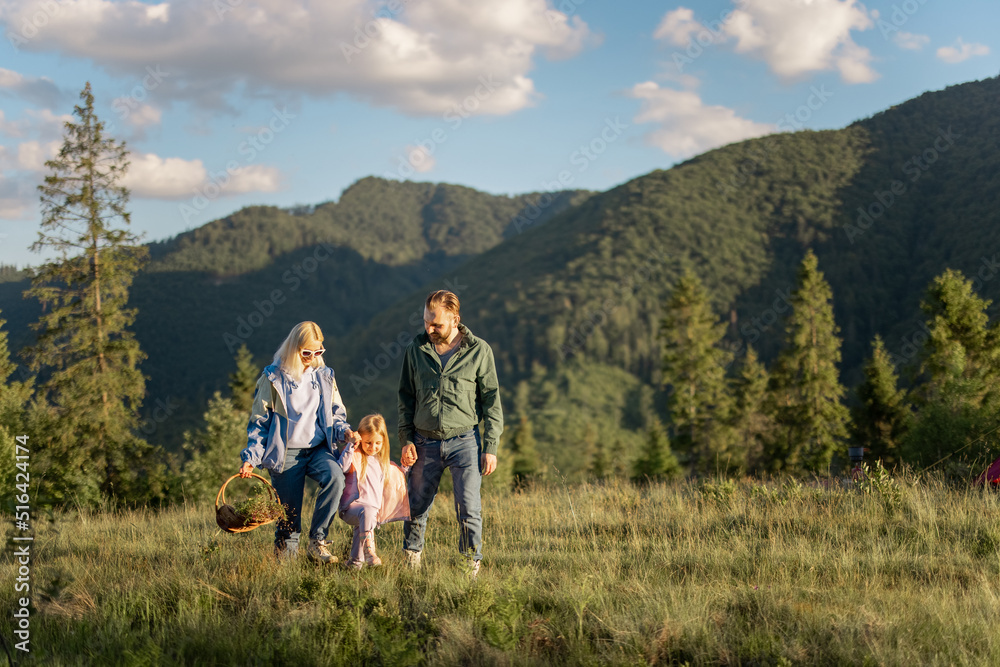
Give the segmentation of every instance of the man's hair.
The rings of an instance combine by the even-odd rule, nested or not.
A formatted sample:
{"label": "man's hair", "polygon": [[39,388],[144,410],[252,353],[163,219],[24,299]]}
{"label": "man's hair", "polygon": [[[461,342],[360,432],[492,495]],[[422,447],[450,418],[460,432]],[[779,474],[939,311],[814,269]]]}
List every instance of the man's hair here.
{"label": "man's hair", "polygon": [[460,303],[458,298],[454,293],[447,290],[437,290],[429,295],[426,300],[425,305],[428,310],[433,310],[440,307],[450,312],[457,317],[460,315]]}

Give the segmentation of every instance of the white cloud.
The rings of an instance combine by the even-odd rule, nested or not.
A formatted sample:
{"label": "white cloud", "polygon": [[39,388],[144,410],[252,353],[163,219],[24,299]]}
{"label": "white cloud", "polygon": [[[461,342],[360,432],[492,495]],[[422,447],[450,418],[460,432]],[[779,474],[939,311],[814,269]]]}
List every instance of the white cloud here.
{"label": "white cloud", "polygon": [[24,133],[25,125],[23,121],[7,121],[4,110],[0,109],[0,135],[4,135],[12,137],[21,137]]}
{"label": "white cloud", "polygon": [[281,173],[277,168],[260,165],[244,166],[234,173],[216,176],[210,182],[208,172],[200,159],[186,160],[179,158],[163,158],[151,153],[141,155],[133,154],[130,159],[131,164],[122,183],[137,197],[172,200],[188,199],[205,190],[206,185],[213,182],[223,197],[250,192],[275,192],[281,188]]}
{"label": "white cloud", "polygon": [[[0,67],[0,91],[19,97],[29,102],[42,106],[56,106],[60,101],[62,94],[56,85],[48,77],[27,77],[17,72]],[[0,6],[0,17],[2,17],[2,6]]]}
{"label": "white cloud", "polygon": [[646,135],[647,142],[675,158],[686,158],[726,144],[775,132],[777,128],[773,125],[760,123],[739,117],[733,110],[725,107],[705,105],[697,93],[690,91],[681,91],[660,87],[654,82],[648,81],[635,85],[630,92],[631,97],[642,100],[642,105],[634,120],[638,123],[657,123],[658,127]]}
{"label": "white cloud", "polygon": [[[13,180],[6,178],[3,173],[0,173],[0,219],[11,220],[23,220],[28,212],[30,203],[26,197],[22,196],[23,187]],[[2,157],[2,152],[0,152],[0,157]]]}
{"label": "white cloud", "polygon": [[686,47],[690,45],[692,36],[704,27],[694,19],[694,11],[684,7],[680,7],[675,10],[668,12],[663,18],[653,35],[655,39],[665,39],[675,46]]}
{"label": "white cloud", "polygon": [[425,147],[409,145],[405,149],[405,154],[409,163],[417,173],[426,173],[432,171],[436,164],[436,160],[432,155],[428,153]]}
{"label": "white cloud", "polygon": [[150,105],[139,105],[136,109],[130,112],[126,119],[128,123],[136,127],[141,128],[160,124],[162,115],[160,110]]}
{"label": "white cloud", "polygon": [[811,72],[838,69],[843,80],[848,83],[861,83],[873,81],[878,75],[870,68],[871,54],[867,49],[856,44],[851,37],[851,30],[865,30],[873,26],[873,21],[865,8],[854,0],[754,0],[733,12],[724,24],[724,31],[736,40],[735,51],[763,59],[775,73],[784,78],[794,78]]}
{"label": "white cloud", "polygon": [[930,37],[926,35],[910,33],[904,31],[900,31],[893,36],[893,40],[896,45],[903,49],[910,50],[920,50],[930,42]]}
{"label": "white cloud", "polygon": [[[154,89],[150,94],[191,99],[204,108],[230,108],[229,96],[239,91],[249,96],[298,94],[327,96],[345,93],[380,106],[391,106],[412,114],[443,114],[477,91],[481,94],[476,114],[505,114],[530,105],[538,95],[528,74],[540,52],[552,58],[573,56],[595,38],[579,16],[569,16],[550,7],[554,0],[494,0],[488,3],[463,0],[378,1],[374,0],[243,0],[239,2],[184,0],[152,5],[134,0],[61,0],[60,9],[22,50],[55,52],[70,58],[90,59],[116,76],[142,78],[150,63],[164,72],[162,93]],[[0,20],[17,26],[38,11],[45,0],[0,0]],[[498,83],[489,90],[483,84],[484,78]]]}
{"label": "white cloud", "polygon": [[680,7],[666,14],[654,34],[657,39],[664,39],[677,46],[689,46],[694,35],[705,31],[712,41],[734,41],[734,51],[763,60],[777,75],[785,79],[792,79],[817,71],[838,70],[846,83],[867,83],[879,77],[870,65],[872,58],[870,51],[854,42],[851,36],[851,31],[868,29],[874,26],[871,14],[856,0],[756,0],[745,2],[733,1],[737,6],[720,25],[710,30],[696,20],[691,9]]}
{"label": "white cloud", "polygon": [[283,188],[283,178],[279,168],[262,165],[249,165],[241,168],[229,184],[223,188],[224,194],[231,195],[254,192],[277,192]]}
{"label": "white cloud", "polygon": [[29,124],[32,130],[38,134],[42,139],[50,139],[63,136],[66,122],[74,122],[78,119],[69,114],[64,114],[56,115],[49,109],[26,109],[27,115],[33,119]]}
{"label": "white cloud", "polygon": [[941,47],[937,50],[936,54],[939,59],[949,64],[956,64],[964,61],[971,57],[988,55],[990,51],[989,47],[985,45],[976,43],[966,44],[960,37],[954,46]]}
{"label": "white cloud", "polygon": [[17,156],[16,168],[21,170],[35,172],[42,172],[46,170],[45,162],[52,159],[57,155],[63,142],[55,141],[44,143],[32,140],[19,144]]}

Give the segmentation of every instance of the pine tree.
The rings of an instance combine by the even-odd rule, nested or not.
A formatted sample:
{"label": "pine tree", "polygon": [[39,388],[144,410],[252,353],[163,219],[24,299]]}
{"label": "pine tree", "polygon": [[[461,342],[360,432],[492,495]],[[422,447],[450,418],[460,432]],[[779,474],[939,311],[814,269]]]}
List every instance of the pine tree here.
{"label": "pine tree", "polygon": [[677,283],[666,305],[666,313],[659,333],[664,343],[663,364],[664,382],[671,387],[669,407],[676,440],[680,446],[689,450],[698,466],[704,469],[712,468],[725,458],[732,458],[732,436],[727,425],[731,408],[731,398],[728,393],[725,378],[725,369],[731,355],[719,346],[726,329],[711,310],[706,292],[698,278],[687,270]]}
{"label": "pine tree", "polygon": [[672,452],[665,432],[658,420],[652,423],[647,431],[647,436],[638,458],[634,463],[632,473],[632,482],[639,484],[645,484],[673,479],[681,475],[680,464]]}
{"label": "pine tree", "polygon": [[32,284],[24,296],[39,299],[44,311],[34,328],[39,332],[36,344],[27,350],[31,368],[48,372],[41,391],[49,403],[52,429],[37,452],[37,465],[43,470],[48,496],[55,502],[75,501],[85,504],[97,501],[94,490],[126,500],[158,492],[147,474],[151,447],[135,435],[146,381],[137,366],[145,358],[129,328],[136,312],[126,307],[130,285],[147,254],[138,237],[129,231],[128,190],[119,184],[128,166],[125,145],[103,135],[104,125],[95,115],[89,82],[80,95],[83,102],[73,109],[78,121],[65,123],[65,140],[56,158],[45,163],[51,172],[40,186],[42,215],[41,231],[31,250],[52,252],[57,258],[32,270]]}
{"label": "pine tree", "polygon": [[773,409],[768,391],[769,375],[754,349],[748,346],[746,353],[738,368],[738,373],[733,382],[734,409],[733,428],[737,442],[737,447],[744,455],[746,467],[751,470],[758,471],[769,467],[766,457],[766,443],[773,437],[774,431]]}
{"label": "pine tree", "polygon": [[530,420],[526,415],[522,415],[511,443],[511,450],[513,455],[512,468],[512,489],[524,489],[528,487],[540,472],[540,462]]}
{"label": "pine tree", "polygon": [[[590,461],[587,469],[589,476],[597,481],[604,481],[612,472],[609,468],[609,463],[603,441],[598,435],[592,423],[588,423],[582,443],[582,451],[586,453]],[[620,443],[616,443],[616,451],[621,451]]]}
{"label": "pine tree", "polygon": [[209,401],[208,408],[203,417],[205,421],[204,427],[193,433],[185,431],[183,447],[190,457],[184,466],[182,477],[183,494],[188,501],[201,502],[214,498],[223,482],[238,471],[241,464],[239,456],[247,441],[247,418],[245,412],[249,412],[249,406],[243,411],[235,409],[232,400],[217,391]]}
{"label": "pine tree", "polygon": [[229,386],[231,399],[235,410],[249,412],[254,396],[255,387],[262,370],[254,363],[253,356],[245,344],[238,349],[236,359],[237,369],[230,377]]}
{"label": "pine tree", "polygon": [[900,464],[900,446],[906,431],[910,412],[905,400],[905,392],[897,388],[898,379],[890,357],[880,336],[876,336],[873,342],[872,355],[864,367],[865,379],[857,390],[859,402],[853,411],[853,436],[858,445],[866,448],[872,460],[881,460],[885,467],[890,468]]}
{"label": "pine tree", "polygon": [[[25,428],[24,411],[33,392],[33,380],[7,382],[17,367],[10,361],[7,332],[3,328],[7,321],[0,319],[0,461],[5,462],[0,469],[0,508],[8,509],[8,501],[14,496],[16,475],[19,470],[15,466],[17,451],[17,436],[28,435]],[[33,443],[29,441],[26,446],[32,447]]]}
{"label": "pine tree", "polygon": [[779,356],[772,382],[779,425],[771,451],[772,461],[778,468],[796,472],[826,470],[834,453],[846,439],[849,413],[841,401],[845,391],[839,380],[837,365],[841,359],[839,331],[833,317],[831,289],[819,270],[816,256],[810,249],[800,265],[797,288],[791,299],[791,312],[785,323],[785,348]]}
{"label": "pine tree", "polygon": [[925,381],[920,394],[925,402],[947,398],[947,402],[958,401],[968,406],[993,405],[1000,402],[1000,332],[997,325],[990,326],[987,311],[992,301],[982,299],[974,293],[972,283],[959,272],[949,269],[932,281],[921,307],[926,316],[930,337],[923,349],[921,359],[921,371]]}
{"label": "pine tree", "polygon": [[925,463],[959,451],[972,458],[985,454],[987,444],[980,436],[994,431],[998,424],[997,413],[1000,403],[1000,337],[997,325],[990,326],[987,311],[990,301],[979,298],[974,292],[972,284],[959,271],[948,270],[933,280],[921,305],[926,316],[929,336],[920,354],[920,383],[912,392],[918,409],[905,440],[905,451],[909,459]]}

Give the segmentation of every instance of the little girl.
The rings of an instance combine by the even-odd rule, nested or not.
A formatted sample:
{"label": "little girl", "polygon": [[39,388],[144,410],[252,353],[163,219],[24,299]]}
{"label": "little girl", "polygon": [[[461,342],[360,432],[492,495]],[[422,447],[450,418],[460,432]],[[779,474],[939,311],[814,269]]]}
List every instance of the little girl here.
{"label": "little girl", "polygon": [[362,419],[357,430],[361,442],[357,445],[349,444],[342,453],[340,462],[345,474],[345,489],[340,503],[339,514],[342,520],[354,527],[353,541],[349,560],[344,563],[346,568],[361,569],[366,563],[373,566],[381,565],[381,560],[376,554],[373,530],[381,523],[408,518],[408,500],[405,496],[399,499],[399,488],[405,489],[405,471],[389,461],[389,444],[385,419],[379,414],[369,414]]}

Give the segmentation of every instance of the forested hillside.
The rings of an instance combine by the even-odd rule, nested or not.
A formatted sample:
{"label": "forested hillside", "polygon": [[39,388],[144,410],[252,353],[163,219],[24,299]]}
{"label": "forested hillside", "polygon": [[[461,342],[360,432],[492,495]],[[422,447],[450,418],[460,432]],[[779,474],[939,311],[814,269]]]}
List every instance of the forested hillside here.
{"label": "forested hillside", "polygon": [[[807,248],[813,248],[832,288],[837,320],[844,339],[843,377],[848,387],[860,381],[860,366],[875,333],[881,333],[903,370],[916,353],[910,341],[921,330],[919,304],[932,278],[949,266],[978,277],[982,295],[1000,295],[993,255],[1000,247],[1000,160],[999,79],[990,79],[926,94],[842,130],[773,135],[711,151],[666,171],[656,171],[591,199],[540,227],[513,238],[453,272],[460,282],[464,320],[473,330],[494,343],[509,413],[529,412],[549,457],[570,472],[586,466],[588,429],[608,444],[635,448],[651,415],[648,406],[656,406],[661,354],[657,336],[663,304],[683,269],[691,268],[708,288],[717,311],[732,321],[727,344],[739,352],[751,343],[767,361],[774,358],[782,341],[782,322],[797,268]],[[361,409],[391,407],[396,364],[377,374],[366,368],[397,335],[420,302],[418,295],[377,317],[364,334],[346,342],[335,360],[341,373],[353,374]],[[623,391],[607,392],[607,382],[616,382]]]}
{"label": "forested hillside", "polygon": [[[949,267],[963,271],[987,299],[1000,295],[996,255],[1000,247],[1000,118],[1000,79],[995,78],[928,93],[841,130],[771,135],[714,150],[667,170],[652,172],[599,195],[577,192],[498,197],[457,186],[363,179],[344,192],[339,201],[291,211],[268,207],[249,208],[151,247],[152,262],[136,280],[131,302],[140,312],[134,329],[147,356],[147,409],[158,401],[178,406],[149,439],[176,446],[181,428],[191,428],[213,390],[224,385],[236,347],[243,342],[264,363],[293,323],[312,318],[327,332],[328,363],[335,367],[352,417],[377,409],[393,420],[401,343],[418,330],[423,297],[429,289],[450,288],[462,298],[464,321],[495,348],[509,424],[530,416],[544,460],[561,473],[577,474],[602,446],[619,462],[628,461],[656,421],[666,418],[659,333],[664,305],[678,277],[689,268],[707,288],[714,311],[729,323],[725,345],[740,358],[750,344],[770,363],[783,345],[782,325],[801,259],[811,247],[832,290],[836,319],[843,338],[842,381],[856,386],[874,334],[880,334],[904,381],[924,334],[919,304],[932,278]],[[2,282],[0,297],[14,350],[25,342],[26,324],[37,315],[20,297],[23,283]]]}
{"label": "forested hillside", "polygon": [[[147,357],[141,368],[149,378],[145,407],[151,418],[155,410],[160,419],[150,422],[151,440],[176,448],[184,430],[196,427],[211,392],[224,386],[237,348],[244,342],[260,362],[266,362],[294,323],[308,318],[319,322],[329,337],[343,336],[365,323],[388,305],[526,227],[542,224],[555,214],[590,196],[584,191],[497,196],[456,185],[389,181],[369,176],[346,188],[338,201],[290,211],[274,207],[252,206],[169,240],[150,244],[151,263],[136,278],[129,304],[139,310],[134,329]],[[0,282],[0,300],[14,351],[31,341],[28,324],[38,319],[38,306],[21,298],[26,281]]]}

